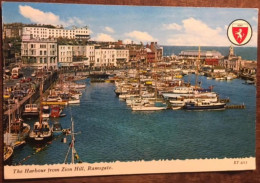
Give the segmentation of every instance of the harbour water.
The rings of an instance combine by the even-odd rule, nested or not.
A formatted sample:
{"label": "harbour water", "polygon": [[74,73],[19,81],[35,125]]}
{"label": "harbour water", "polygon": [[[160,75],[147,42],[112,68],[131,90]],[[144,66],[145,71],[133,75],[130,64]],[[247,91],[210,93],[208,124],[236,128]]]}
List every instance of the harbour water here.
{"label": "harbour water", "polygon": [[[234,47],[234,51],[237,56],[241,56],[243,60],[251,60],[256,61],[257,59],[257,47]],[[198,50],[198,47],[192,46],[163,46],[164,56],[178,55],[182,52],[180,51],[189,50]],[[210,51],[214,50],[220,52],[223,56],[227,56],[229,53],[229,47],[221,47],[203,46],[202,45],[201,50]]]}
{"label": "harbour water", "polygon": [[[70,128],[70,110],[75,123],[75,132],[81,132],[76,137],[75,147],[80,158],[84,162],[92,163],[97,162],[132,161],[143,160],[148,161],[152,160],[173,159],[226,158],[255,157],[255,131],[256,109],[256,87],[253,85],[245,85],[243,80],[237,79],[230,81],[224,81],[208,80],[203,76],[198,77],[205,89],[213,84],[215,92],[219,93],[221,98],[230,98],[230,104],[246,104],[246,109],[230,109],[218,111],[196,111],[174,110],[168,110],[153,112],[134,112],[126,105],[124,101],[120,101],[114,92],[115,86],[111,83],[91,83],[87,80],[79,81],[88,84],[82,95],[80,104],[64,108],[64,112],[68,115],[62,118],[50,119],[51,122],[58,121],[62,124],[63,128]],[[28,144],[21,149],[15,151],[13,159],[13,165],[18,164],[52,164],[63,163],[69,146],[70,136],[63,136],[54,140],[42,150],[37,153],[35,146]],[[67,143],[60,142],[63,137],[67,137]],[[33,120],[30,120],[28,124],[33,125]],[[191,81],[194,81],[194,75],[191,75]],[[188,76],[185,76],[184,80],[188,81]]]}

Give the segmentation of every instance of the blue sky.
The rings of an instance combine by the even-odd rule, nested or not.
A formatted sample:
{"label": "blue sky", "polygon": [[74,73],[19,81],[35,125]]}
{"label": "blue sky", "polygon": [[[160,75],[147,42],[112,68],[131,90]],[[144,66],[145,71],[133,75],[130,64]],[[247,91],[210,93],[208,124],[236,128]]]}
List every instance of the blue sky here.
{"label": "blue sky", "polygon": [[215,8],[198,8],[176,7],[159,7],[137,6],[86,5],[78,4],[63,4],[39,3],[3,2],[2,7],[2,14],[4,23],[20,22],[25,23],[35,23],[61,25],[68,27],[75,25],[79,27],[88,26],[91,32],[91,39],[101,41],[111,41],[122,40],[126,43],[132,41],[137,43],[142,42],[145,44],[152,41],[157,41],[159,45],[204,46],[230,46],[231,44],[226,35],[228,25],[233,21],[237,19],[243,19],[247,21],[251,24],[253,31],[253,35],[251,41],[246,46],[257,46],[257,25],[258,9]]}

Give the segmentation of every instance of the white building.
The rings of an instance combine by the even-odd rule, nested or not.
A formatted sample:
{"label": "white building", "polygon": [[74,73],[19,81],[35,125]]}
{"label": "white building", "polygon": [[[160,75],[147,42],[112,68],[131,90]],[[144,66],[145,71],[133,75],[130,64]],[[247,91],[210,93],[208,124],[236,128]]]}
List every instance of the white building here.
{"label": "white building", "polygon": [[69,45],[59,45],[58,48],[58,60],[61,66],[69,66],[70,64],[71,62],[72,64],[73,58],[73,46]]}
{"label": "white building", "polygon": [[101,46],[97,45],[59,45],[58,53],[59,57],[59,62],[61,66],[66,66],[64,67],[72,66],[76,66],[95,67],[99,68],[104,67],[116,67],[120,66],[129,61],[129,50],[120,48],[121,49],[113,48],[102,48]]}
{"label": "white building", "polygon": [[70,67],[77,66],[82,67],[85,65],[89,65],[87,62],[88,58],[86,56],[86,46],[80,45],[59,45],[58,48],[58,55],[59,65],[62,67]]}
{"label": "white building", "polygon": [[23,27],[22,32],[22,39],[40,38],[46,38],[44,39],[51,38],[59,38],[78,39],[89,39],[90,37],[89,30],[87,27],[79,28],[68,29],[60,28],[56,28],[38,27]]}
{"label": "white building", "polygon": [[32,39],[28,40],[23,40],[21,44],[21,55],[23,63],[28,65],[32,67],[42,68],[51,69],[57,69],[57,40],[53,39]]}
{"label": "white building", "polygon": [[86,65],[91,67],[94,66],[95,60],[95,45],[86,45],[85,50],[86,48],[86,56],[88,59],[87,63]]}
{"label": "white building", "polygon": [[129,50],[127,49],[116,49],[116,66],[120,67],[124,65],[129,62]]}
{"label": "white building", "polygon": [[104,48],[96,47],[95,50],[95,58],[94,67],[117,67],[123,65],[129,61],[129,50],[125,49],[120,49],[112,48],[114,49],[108,48]]}

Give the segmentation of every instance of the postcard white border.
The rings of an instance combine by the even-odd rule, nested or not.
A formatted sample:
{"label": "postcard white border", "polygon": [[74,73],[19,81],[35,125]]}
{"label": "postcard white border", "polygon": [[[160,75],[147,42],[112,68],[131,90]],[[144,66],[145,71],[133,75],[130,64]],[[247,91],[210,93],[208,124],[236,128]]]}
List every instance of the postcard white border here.
{"label": "postcard white border", "polygon": [[49,178],[65,177],[86,176],[93,176],[112,175],[135,174],[142,174],[165,173],[190,172],[199,172],[222,171],[233,171],[252,170],[256,169],[256,157],[251,157],[249,158],[236,158],[214,159],[205,159],[183,160],[175,160],[147,161],[125,162],[103,163],[98,163],[64,164],[42,165],[32,165],[10,166],[4,166],[4,179],[14,179]]}

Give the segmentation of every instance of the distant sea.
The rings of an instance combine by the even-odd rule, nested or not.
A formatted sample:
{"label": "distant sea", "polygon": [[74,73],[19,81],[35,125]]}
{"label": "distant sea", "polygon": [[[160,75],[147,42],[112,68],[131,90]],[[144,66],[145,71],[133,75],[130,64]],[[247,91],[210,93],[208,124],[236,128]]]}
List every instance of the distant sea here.
{"label": "distant sea", "polygon": [[[241,56],[243,60],[250,60],[257,61],[257,47],[234,47],[234,51],[236,56]],[[163,46],[164,56],[178,55],[182,52],[180,51],[191,50],[198,50],[198,47],[192,46]],[[211,50],[219,51],[223,56],[227,56],[229,53],[229,47],[201,47],[201,50],[208,51],[213,51]]]}

